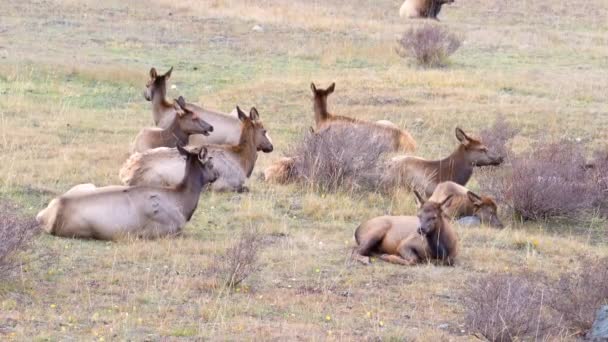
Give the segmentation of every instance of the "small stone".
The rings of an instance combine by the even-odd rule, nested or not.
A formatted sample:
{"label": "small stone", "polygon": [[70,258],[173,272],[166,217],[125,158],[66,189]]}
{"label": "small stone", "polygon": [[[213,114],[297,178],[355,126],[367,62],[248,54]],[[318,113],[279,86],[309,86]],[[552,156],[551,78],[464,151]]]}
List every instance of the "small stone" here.
{"label": "small stone", "polygon": [[592,341],[608,341],[608,305],[601,307],[596,314],[596,318],[591,330],[589,338]]}
{"label": "small stone", "polygon": [[255,32],[264,32],[264,28],[260,25],[257,25],[257,24],[253,26],[251,30]]}
{"label": "small stone", "polygon": [[459,225],[471,227],[475,227],[480,226],[481,222],[479,218],[474,216],[467,216],[460,218],[457,222]]}
{"label": "small stone", "polygon": [[443,324],[441,324],[437,327],[440,329],[444,330],[448,328],[449,326],[449,324],[445,323]]}

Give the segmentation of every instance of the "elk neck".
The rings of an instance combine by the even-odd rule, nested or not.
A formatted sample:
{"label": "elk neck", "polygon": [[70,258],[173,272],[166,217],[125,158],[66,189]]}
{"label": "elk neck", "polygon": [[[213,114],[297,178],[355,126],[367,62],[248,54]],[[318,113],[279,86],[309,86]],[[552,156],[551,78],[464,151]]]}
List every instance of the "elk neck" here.
{"label": "elk neck", "polygon": [[473,166],[467,159],[467,153],[464,146],[460,145],[451,155],[444,159],[439,161],[439,169],[438,175],[440,179],[438,179],[439,182],[448,181],[452,181],[461,185],[465,185],[471,177],[473,172]]}
{"label": "elk neck", "polygon": [[178,195],[178,202],[183,214],[187,221],[189,221],[197,207],[201,192],[204,185],[203,172],[197,157],[189,156],[186,162],[186,168],[184,178],[175,189]]}

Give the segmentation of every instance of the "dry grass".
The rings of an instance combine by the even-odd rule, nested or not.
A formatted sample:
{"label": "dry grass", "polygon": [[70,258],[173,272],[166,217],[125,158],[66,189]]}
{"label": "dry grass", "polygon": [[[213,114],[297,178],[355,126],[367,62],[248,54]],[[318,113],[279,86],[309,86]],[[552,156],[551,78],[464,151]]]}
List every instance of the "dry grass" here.
{"label": "dry grass", "polygon": [[[394,53],[395,36],[423,22],[399,20],[396,1],[299,1],[269,0],[225,1],[101,1],[1,2],[0,35],[0,196],[17,202],[30,216],[46,205],[53,191],[64,191],[76,183],[93,182],[99,185],[117,183],[117,172],[137,131],[151,122],[150,106],[141,96],[148,68],[174,69],[169,97],[183,96],[229,112],[236,104],[260,108],[277,150],[272,155],[259,155],[256,173],[276,159],[313,124],[309,82],[338,82],[340,91],[330,105],[333,112],[366,120],[388,119],[411,132],[419,144],[418,156],[434,159],[447,155],[454,147],[453,128],[458,125],[477,132],[491,124],[498,113],[520,131],[510,145],[517,153],[528,150],[545,131],[556,139],[581,140],[595,149],[608,145],[605,95],[608,11],[600,0],[551,3],[520,1],[504,5],[494,0],[457,2],[441,11],[442,26],[468,37],[445,69],[412,69]],[[367,268],[348,262],[355,227],[363,220],[382,214],[411,214],[416,211],[410,193],[389,198],[376,194],[317,193],[297,184],[271,186],[251,177],[249,194],[203,194],[198,210],[181,238],[107,243],[37,236],[25,257],[55,255],[49,264],[29,263],[18,269],[18,276],[0,285],[0,339],[19,340],[203,340],[470,340],[472,332],[464,327],[465,306],[459,294],[473,275],[523,269],[552,274],[576,271],[584,259],[608,255],[605,219],[595,218],[590,223],[522,222],[505,216],[506,230],[457,227],[462,247],[458,265],[452,268],[427,265],[405,268],[378,262]],[[258,254],[260,268],[227,296],[210,271],[216,257],[253,225],[265,236]],[[475,191],[482,184],[477,175],[470,184]],[[263,33],[250,30],[256,24],[263,25]]]}
{"label": "dry grass", "polygon": [[38,225],[33,218],[27,217],[21,217],[19,213],[19,208],[12,204],[2,200],[0,203],[0,279],[4,279],[17,267],[22,264],[16,259],[17,253],[25,248],[35,234]]}
{"label": "dry grass", "polygon": [[438,67],[445,66],[448,61],[448,57],[454,53],[461,45],[461,40],[456,35],[451,33],[444,27],[431,24],[424,24],[422,27],[412,28],[402,34],[398,41],[397,53],[402,57],[411,59],[420,66],[427,67]]}

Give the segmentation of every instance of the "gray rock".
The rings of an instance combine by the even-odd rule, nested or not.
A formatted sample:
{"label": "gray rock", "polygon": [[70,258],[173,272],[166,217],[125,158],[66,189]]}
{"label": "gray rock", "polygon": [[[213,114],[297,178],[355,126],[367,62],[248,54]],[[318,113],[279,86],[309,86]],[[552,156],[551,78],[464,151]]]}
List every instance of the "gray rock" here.
{"label": "gray rock", "polygon": [[589,337],[591,341],[608,341],[608,305],[601,307],[597,312],[595,321],[593,324]]}
{"label": "gray rock", "polygon": [[256,25],[252,27],[252,31],[257,32],[264,32],[264,28],[260,25],[257,25],[256,23]]}
{"label": "gray rock", "polygon": [[457,222],[459,225],[471,227],[476,227],[481,225],[481,222],[479,218],[474,216],[467,216],[460,218]]}

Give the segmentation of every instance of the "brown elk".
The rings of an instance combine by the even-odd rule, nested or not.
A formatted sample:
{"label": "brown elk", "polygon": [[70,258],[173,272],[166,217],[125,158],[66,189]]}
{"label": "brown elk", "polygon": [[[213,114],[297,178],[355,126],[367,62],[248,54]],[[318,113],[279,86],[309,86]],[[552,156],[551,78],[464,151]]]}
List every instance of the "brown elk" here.
{"label": "brown elk", "polygon": [[192,111],[186,108],[186,103],[184,98],[180,96],[174,103],[176,114],[168,128],[149,127],[142,129],[135,139],[131,149],[131,153],[140,152],[159,147],[175,147],[179,145],[186,145],[188,142],[188,137],[193,134],[200,134],[207,136],[213,131],[213,127],[203,120],[196,114]]}
{"label": "brown elk", "polygon": [[145,186],[138,187],[116,186],[97,188],[91,184],[79,185],[52,201],[49,206],[37,215],[37,219],[46,232],[57,236],[77,238],[91,238],[105,240],[112,240],[125,236],[131,236],[145,238],[156,238],[179,233],[187,221],[189,221],[197,207],[201,191],[206,184],[214,182],[218,177],[218,172],[214,170],[211,161],[206,158],[206,149],[202,150],[200,154],[192,154],[178,146],[178,152],[187,158],[183,180],[176,186],[161,188]]}
{"label": "brown elk", "polygon": [[[244,184],[246,180],[252,173],[257,157],[258,150],[268,153],[272,152],[273,146],[267,137],[266,130],[259,118],[258,112],[255,108],[251,109],[249,117],[237,107],[239,118],[242,124],[240,141],[238,145],[206,145],[210,156],[214,158],[214,167],[220,174],[219,179],[210,186],[213,191],[235,191],[239,192],[248,191]],[[135,185],[169,186],[175,184],[183,175],[183,159],[175,149],[165,148],[158,148],[142,153],[136,153],[127,160],[120,171],[120,179],[124,184]]]}
{"label": "brown elk", "polygon": [[434,260],[446,265],[453,265],[458,252],[458,238],[444,210],[451,204],[452,196],[447,197],[443,202],[424,201],[419,193],[415,192],[418,208],[417,216],[379,216],[363,223],[355,230],[355,238],[357,245],[353,253],[353,258],[365,264],[369,264],[369,257],[373,255],[380,255],[380,259],[392,263],[404,265],[413,265],[417,263]]}
{"label": "brown elk", "polygon": [[480,141],[468,136],[461,128],[456,128],[455,133],[457,138],[460,143],[458,147],[451,155],[444,159],[440,160],[432,161],[417,157],[403,156],[393,158],[388,168],[384,181],[385,185],[390,186],[395,185],[399,186],[404,185],[411,189],[423,191],[426,196],[430,197],[439,183],[446,181],[451,181],[464,186],[468,182],[472,175],[474,167],[485,166],[496,166],[502,164],[503,158],[489,149]]}
{"label": "brown elk", "polygon": [[450,4],[454,2],[454,0],[405,0],[400,9],[399,13],[402,18],[429,18],[433,19],[438,20],[437,16],[441,10],[441,7],[445,4]]}
{"label": "brown elk", "polygon": [[474,216],[478,218],[481,223],[489,225],[496,228],[503,228],[504,226],[498,216],[498,211],[496,202],[491,198],[487,196],[480,196],[469,190],[465,187],[450,181],[438,184],[432,195],[428,200],[434,202],[440,203],[451,195],[453,198],[450,205],[444,210],[449,217],[460,218],[466,216]]}
{"label": "brown elk", "polygon": [[332,83],[327,89],[317,88],[314,83],[311,83],[311,88],[313,95],[313,105],[315,117],[316,130],[323,129],[332,124],[344,124],[365,125],[373,129],[375,134],[380,134],[389,136],[393,142],[393,151],[413,152],[416,148],[416,142],[407,131],[394,127],[396,126],[388,121],[383,120],[374,123],[343,116],[331,114],[328,110],[327,102],[328,96],[334,92],[336,83]]}
{"label": "brown elk", "polygon": [[[203,108],[191,103],[185,103],[184,109],[193,112],[214,128],[213,134],[207,136],[196,134],[190,136],[189,144],[195,146],[201,146],[207,144],[225,144],[234,145],[238,144],[240,136],[240,122],[236,115],[231,115]],[[168,81],[171,75],[173,68],[163,75],[158,75],[157,70],[153,67],[150,71],[150,79],[147,83],[144,92],[144,96],[147,100],[152,102],[154,122],[159,127],[164,128],[168,128],[176,114],[176,110],[169,101],[166,100]]]}

